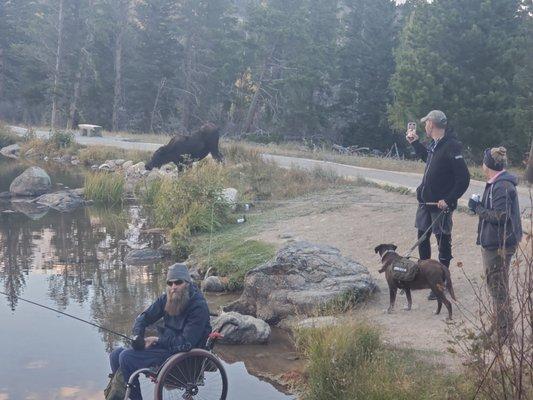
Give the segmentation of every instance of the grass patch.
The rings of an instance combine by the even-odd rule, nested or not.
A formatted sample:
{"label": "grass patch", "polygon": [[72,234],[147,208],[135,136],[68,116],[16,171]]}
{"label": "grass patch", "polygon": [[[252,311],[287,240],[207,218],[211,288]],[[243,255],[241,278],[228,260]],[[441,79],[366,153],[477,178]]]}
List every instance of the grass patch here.
{"label": "grass patch", "polygon": [[264,160],[257,149],[251,149],[241,145],[233,144],[225,148],[224,152],[228,161],[233,162],[233,167],[229,169],[228,180],[231,185],[239,190],[242,200],[248,201],[261,200],[276,200],[294,198],[302,195],[319,191],[346,183],[344,179],[339,177],[332,169],[316,168],[311,171],[298,168],[282,168],[273,162]]}
{"label": "grass patch", "polygon": [[125,181],[123,175],[103,172],[98,172],[96,173],[88,173],[85,178],[85,183],[84,185],[86,198],[92,200],[98,204],[103,204],[111,206],[121,204],[123,200]]}
{"label": "grass patch", "polygon": [[266,262],[274,257],[277,248],[272,244],[255,240],[247,240],[243,242],[237,242],[227,248],[221,250],[214,253],[210,261],[210,265],[216,270],[217,275],[228,277],[228,289],[231,291],[242,289],[245,275],[248,271]]}
{"label": "grass patch", "polygon": [[20,141],[20,137],[19,137],[6,126],[4,124],[0,123],[0,148],[11,145],[17,142],[18,141]]}
{"label": "grass patch", "polygon": [[34,157],[44,158],[45,156],[50,158],[55,157],[60,157],[66,155],[76,155],[82,146],[75,142],[73,134],[67,131],[56,131],[52,133],[48,139],[38,138],[32,129],[28,129],[23,139],[24,141],[21,147],[21,154],[25,154],[31,150]]}
{"label": "grass patch", "polygon": [[380,400],[457,399],[472,398],[472,388],[467,378],[461,375],[446,374],[441,367],[423,361],[412,351],[387,348],[382,342],[379,330],[367,324],[342,325],[342,326],[300,329],[295,332],[295,340],[297,348],[307,359],[306,378],[303,384],[303,400],[336,400],[341,399],[360,400]]}
{"label": "grass patch", "polygon": [[86,166],[90,166],[94,164],[101,164],[107,160],[118,159],[130,160],[136,163],[148,160],[151,153],[146,151],[133,150],[129,150],[108,146],[89,146],[79,150],[78,156],[81,163]]}

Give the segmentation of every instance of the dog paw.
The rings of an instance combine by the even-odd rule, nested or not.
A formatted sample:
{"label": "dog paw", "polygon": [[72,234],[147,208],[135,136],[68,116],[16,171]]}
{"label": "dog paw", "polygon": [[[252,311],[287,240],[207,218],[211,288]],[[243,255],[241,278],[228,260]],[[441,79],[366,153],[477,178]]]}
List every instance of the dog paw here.
{"label": "dog paw", "polygon": [[388,314],[392,314],[394,310],[392,309],[387,309],[386,312]]}
{"label": "dog paw", "polygon": [[411,311],[411,307],[407,306],[406,306],[402,309],[405,311]]}

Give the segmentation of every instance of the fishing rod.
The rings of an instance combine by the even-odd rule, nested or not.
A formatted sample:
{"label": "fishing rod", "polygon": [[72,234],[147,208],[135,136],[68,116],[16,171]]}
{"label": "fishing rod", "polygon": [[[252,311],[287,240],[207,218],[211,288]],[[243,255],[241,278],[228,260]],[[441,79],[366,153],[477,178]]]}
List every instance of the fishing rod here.
{"label": "fishing rod", "polygon": [[[127,336],[112,330],[91,322],[62,311],[46,306],[30,300],[28,300],[16,295],[10,295],[4,292],[0,291],[0,295],[1,294],[7,297],[14,297],[20,300],[39,307],[58,313],[77,320],[85,323],[118,336],[131,342],[133,339]],[[217,317],[220,315],[210,311],[208,315]]]}
{"label": "fishing rod", "polygon": [[101,326],[99,325],[83,319],[70,314],[38,303],[30,300],[25,299],[16,295],[10,295],[4,292],[0,291],[0,294],[4,295],[7,297],[15,297],[19,300],[44,308],[77,320],[85,323],[91,325],[100,329],[116,335],[129,341],[133,341],[130,337]]}

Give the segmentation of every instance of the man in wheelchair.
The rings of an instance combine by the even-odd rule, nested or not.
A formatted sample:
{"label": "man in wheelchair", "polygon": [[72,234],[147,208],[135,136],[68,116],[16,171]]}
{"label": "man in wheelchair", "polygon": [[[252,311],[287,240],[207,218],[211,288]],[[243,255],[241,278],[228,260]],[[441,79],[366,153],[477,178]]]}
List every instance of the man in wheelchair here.
{"label": "man in wheelchair", "polygon": [[[116,348],[110,355],[110,361],[113,377],[119,370],[126,383],[132,373],[141,368],[156,367],[162,365],[164,361],[175,353],[186,352],[194,348],[203,348],[211,331],[208,306],[204,296],[192,281],[186,265],[177,263],[170,266],[167,275],[166,283],[167,283],[166,293],[162,295],[150,306],[136,318],[133,328],[133,334],[132,349]],[[145,331],[147,327],[162,319],[162,323],[157,326],[158,336],[145,337]],[[142,400],[138,379],[131,390],[130,399],[135,400]]]}

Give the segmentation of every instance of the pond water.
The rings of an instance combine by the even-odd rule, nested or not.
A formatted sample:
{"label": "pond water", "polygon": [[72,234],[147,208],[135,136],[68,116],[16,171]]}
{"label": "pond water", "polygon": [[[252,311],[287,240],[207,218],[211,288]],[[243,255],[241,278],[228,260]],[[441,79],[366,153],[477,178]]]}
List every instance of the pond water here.
{"label": "pond water", "polygon": [[[0,290],[8,295],[0,295],[0,400],[27,399],[103,399],[102,391],[107,383],[109,351],[123,342],[116,336],[67,317],[20,301],[19,296],[66,312],[121,333],[129,334],[134,318],[164,290],[164,268],[168,263],[142,267],[125,266],[122,260],[129,249],[152,243],[157,239],[142,232],[146,219],[141,208],[132,205],[112,211],[91,206],[79,209],[71,213],[59,213],[52,210],[33,210],[21,205],[0,200]],[[214,350],[222,359],[228,373],[229,385],[228,399],[250,399],[261,400],[290,399],[295,397],[283,393],[267,380],[256,377],[266,370],[276,374],[276,361],[294,351],[285,334],[274,330],[272,343],[266,346],[219,346]],[[23,171],[25,166],[12,162],[0,161],[0,192],[8,190],[11,180]],[[82,186],[82,175],[71,172],[53,171],[47,168],[55,184],[59,183],[72,188]],[[214,296],[207,299],[213,309],[229,300],[223,296]]]}

